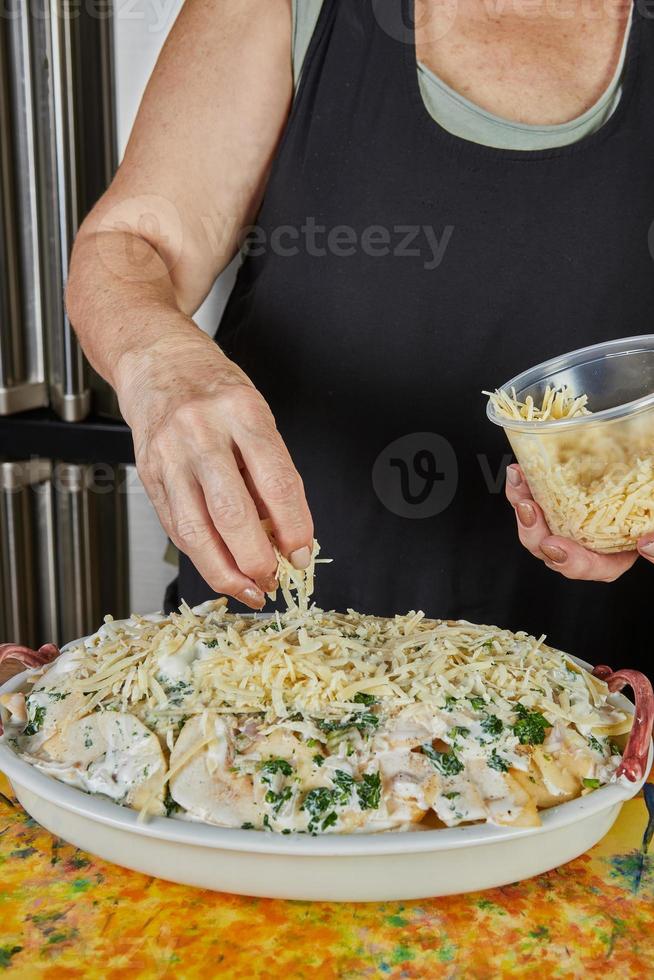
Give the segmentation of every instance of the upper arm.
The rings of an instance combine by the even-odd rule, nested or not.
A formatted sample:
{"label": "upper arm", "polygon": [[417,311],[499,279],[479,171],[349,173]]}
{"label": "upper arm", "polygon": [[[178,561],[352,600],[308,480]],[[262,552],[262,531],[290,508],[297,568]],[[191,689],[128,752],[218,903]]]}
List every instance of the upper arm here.
{"label": "upper arm", "polygon": [[187,0],[161,54],[142,102],[124,158],[112,185],[87,220],[81,234],[121,230],[144,238],[155,248],[167,266],[179,305],[187,314],[195,311],[237,249],[239,232],[255,218],[273,157],[288,116],[292,95],[290,0]]}

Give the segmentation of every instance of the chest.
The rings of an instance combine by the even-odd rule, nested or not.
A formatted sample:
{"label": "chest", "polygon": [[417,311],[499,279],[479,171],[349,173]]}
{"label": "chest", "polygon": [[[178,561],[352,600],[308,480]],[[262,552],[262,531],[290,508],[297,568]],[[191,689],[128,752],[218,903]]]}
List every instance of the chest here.
{"label": "chest", "polygon": [[489,3],[479,0],[445,0],[444,4],[430,0],[416,0],[415,8],[417,53],[420,60],[452,88],[486,110],[509,120],[534,125],[552,125],[574,119],[592,106],[608,87],[618,65],[629,18],[630,4],[625,0],[610,5],[597,0],[562,0],[555,4],[518,0],[513,4]]}

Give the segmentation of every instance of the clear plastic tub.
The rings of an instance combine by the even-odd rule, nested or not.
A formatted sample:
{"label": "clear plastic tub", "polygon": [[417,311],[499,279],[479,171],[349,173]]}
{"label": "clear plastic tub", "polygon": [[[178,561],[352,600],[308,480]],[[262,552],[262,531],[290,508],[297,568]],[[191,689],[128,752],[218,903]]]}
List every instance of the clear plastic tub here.
{"label": "clear plastic tub", "polygon": [[552,533],[571,538],[595,551],[606,553],[635,550],[639,537],[654,531],[654,335],[643,335],[586,347],[540,364],[508,381],[502,388],[510,393],[514,389],[520,402],[531,395],[537,405],[541,403],[547,386],[558,388],[566,386],[573,395],[587,394],[590,415],[551,421],[512,420],[498,413],[490,400],[486,412],[492,422],[503,427],[536,500],[541,507]]}

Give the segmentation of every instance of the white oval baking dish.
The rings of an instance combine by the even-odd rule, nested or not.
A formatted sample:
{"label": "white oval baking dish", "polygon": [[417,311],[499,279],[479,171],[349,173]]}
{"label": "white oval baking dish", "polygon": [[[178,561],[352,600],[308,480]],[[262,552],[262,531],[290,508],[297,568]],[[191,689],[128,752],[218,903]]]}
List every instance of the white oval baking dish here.
{"label": "white oval baking dish", "polygon": [[[0,739],[0,770],[6,774],[22,807],[43,827],[72,844],[108,861],[153,876],[192,886],[246,895],[286,899],[363,902],[418,899],[486,889],[525,879],[564,864],[589,849],[607,833],[618,816],[624,802],[637,794],[646,779],[631,783],[624,776],[586,796],[541,812],[542,826],[528,829],[504,828],[483,824],[419,832],[308,837],[220,828],[176,819],[154,818],[142,823],[133,811],[58,782],[19,759],[4,739]],[[26,671],[13,678],[0,689],[0,694],[24,689],[34,671]],[[633,714],[634,705],[620,693],[610,696],[614,703]],[[646,772],[651,769],[654,753],[650,742]]]}

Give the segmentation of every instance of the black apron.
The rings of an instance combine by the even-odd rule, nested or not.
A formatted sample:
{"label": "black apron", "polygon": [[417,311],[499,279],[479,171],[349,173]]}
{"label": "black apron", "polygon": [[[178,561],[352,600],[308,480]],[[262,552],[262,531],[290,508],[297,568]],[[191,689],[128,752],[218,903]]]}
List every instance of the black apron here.
{"label": "black apron", "polygon": [[[647,239],[654,212],[654,23],[635,10],[627,52],[623,94],[614,114],[599,131],[570,146],[542,151],[502,150],[474,144],[447,133],[428,115],[419,90],[410,3],[398,17],[395,0],[325,0],[246,258],[218,332],[218,343],[247,373],[269,403],[305,485],[323,555],[335,561],[319,568],[315,599],[320,606],[389,615],[422,608],[429,616],[456,618],[548,635],[550,642],[591,661],[648,668],[652,661],[649,609],[654,569],[643,561],[612,585],[572,582],[547,569],[519,545],[514,514],[503,495],[504,471],[511,457],[503,432],[487,421],[482,393],[546,358],[595,342],[653,331],[654,266]],[[177,594],[193,605],[213,594],[186,558],[182,558]]]}

